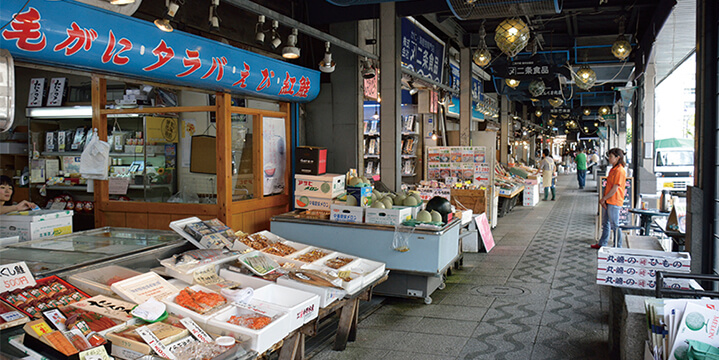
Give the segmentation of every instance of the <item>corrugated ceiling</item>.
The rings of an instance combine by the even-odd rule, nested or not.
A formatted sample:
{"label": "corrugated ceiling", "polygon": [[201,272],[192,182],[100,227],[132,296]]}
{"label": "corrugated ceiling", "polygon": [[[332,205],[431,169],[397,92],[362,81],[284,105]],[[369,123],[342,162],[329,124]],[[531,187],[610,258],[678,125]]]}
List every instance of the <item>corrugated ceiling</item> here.
{"label": "corrugated ceiling", "polygon": [[656,66],[656,73],[657,85],[661,82],[695,50],[696,44],[696,0],[677,0],[677,4],[669,17],[657,37],[652,54],[652,61]]}

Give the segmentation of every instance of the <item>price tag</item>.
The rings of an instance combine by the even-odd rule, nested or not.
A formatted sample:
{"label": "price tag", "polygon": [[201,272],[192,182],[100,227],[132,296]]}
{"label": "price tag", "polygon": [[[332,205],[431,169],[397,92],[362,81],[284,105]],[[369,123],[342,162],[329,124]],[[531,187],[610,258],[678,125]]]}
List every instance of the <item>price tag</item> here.
{"label": "price tag", "polygon": [[217,284],[224,280],[216,273],[215,265],[209,265],[205,267],[198,269],[193,272],[194,282],[201,285],[207,286]]}
{"label": "price tag", "polygon": [[13,311],[9,312],[0,314],[0,318],[2,318],[5,322],[9,322],[13,321],[18,320],[24,317],[25,316],[21,313],[17,311]]}
{"label": "price tag", "polygon": [[10,264],[0,265],[0,293],[36,285],[36,282],[25,262],[19,262]]}
{"label": "price tag", "polygon": [[338,273],[338,277],[341,278],[349,278],[351,274],[351,271],[349,270],[345,270],[343,271],[339,271]]}
{"label": "price tag", "polygon": [[48,324],[43,321],[33,325],[31,325],[31,327],[39,337],[43,337],[42,336],[50,333],[53,331],[49,326]]}
{"label": "price tag", "polygon": [[109,360],[111,359],[104,346],[100,346],[93,348],[79,353],[79,360]]}
{"label": "price tag", "polygon": [[143,326],[136,329],[136,333],[139,334],[142,339],[159,355],[165,358],[174,360],[176,358],[157,337],[147,326]]}
{"label": "price tag", "polygon": [[192,335],[199,340],[206,343],[210,343],[213,342],[213,338],[202,329],[190,318],[182,318],[181,322],[185,327],[185,328],[189,330]]}

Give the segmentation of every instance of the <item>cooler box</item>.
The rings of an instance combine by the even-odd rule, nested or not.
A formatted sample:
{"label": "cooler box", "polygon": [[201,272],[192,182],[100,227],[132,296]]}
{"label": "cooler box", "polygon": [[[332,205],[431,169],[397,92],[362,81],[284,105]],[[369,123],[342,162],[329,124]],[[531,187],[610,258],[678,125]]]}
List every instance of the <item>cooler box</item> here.
{"label": "cooler box", "polygon": [[36,210],[34,211],[26,211],[20,212],[15,215],[0,215],[0,237],[4,237],[19,236],[21,242],[69,234],[72,233],[72,222],[73,210]]}
{"label": "cooler box", "polygon": [[295,166],[296,170],[296,174],[311,175],[321,175],[326,173],[327,153],[327,148],[305,146],[296,147],[296,161]]}
{"label": "cooler box", "polygon": [[345,190],[345,175],[341,174],[307,175],[296,174],[295,177],[295,195],[304,195],[310,197],[333,199],[341,195]]}

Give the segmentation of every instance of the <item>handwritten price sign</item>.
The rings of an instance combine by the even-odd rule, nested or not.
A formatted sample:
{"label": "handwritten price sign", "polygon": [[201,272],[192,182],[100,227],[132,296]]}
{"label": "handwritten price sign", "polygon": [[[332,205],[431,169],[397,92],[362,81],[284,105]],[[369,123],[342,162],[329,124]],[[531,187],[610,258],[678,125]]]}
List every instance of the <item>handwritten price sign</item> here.
{"label": "handwritten price sign", "polygon": [[10,264],[0,265],[0,293],[4,292],[36,285],[36,282],[25,262],[19,262]]}

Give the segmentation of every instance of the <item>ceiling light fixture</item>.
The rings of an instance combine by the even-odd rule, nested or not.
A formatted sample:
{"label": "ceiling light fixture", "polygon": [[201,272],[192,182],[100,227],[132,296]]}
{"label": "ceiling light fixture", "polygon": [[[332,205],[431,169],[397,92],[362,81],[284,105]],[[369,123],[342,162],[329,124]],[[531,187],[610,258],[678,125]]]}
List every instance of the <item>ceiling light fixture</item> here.
{"label": "ceiling light fixture", "polygon": [[414,95],[418,93],[419,89],[416,87],[415,86],[412,80],[410,80],[406,83],[408,84],[410,88],[408,92],[409,92],[410,95]]}
{"label": "ceiling light fixture", "polygon": [[278,27],[279,27],[279,23],[277,20],[273,20],[272,24],[271,35],[271,47],[274,51],[275,50],[282,44],[282,41],[280,36],[277,31]]}
{"label": "ceiling light fixture", "polygon": [[110,0],[110,4],[115,5],[124,5],[131,4],[135,2],[135,0]]}
{"label": "ceiling light fixture", "polygon": [[611,109],[607,106],[603,106],[599,108],[599,114],[603,116],[611,113]]}
{"label": "ceiling light fixture", "polygon": [[332,55],[330,51],[330,42],[325,42],[325,52],[323,60],[320,61],[319,66],[319,70],[324,73],[332,73],[335,69],[335,63],[332,59]]}
{"label": "ceiling light fixture", "polygon": [[256,44],[260,45],[264,45],[265,35],[264,31],[262,28],[265,22],[265,16],[263,15],[259,15],[258,17],[258,21],[256,25],[256,33],[255,40]]}
{"label": "ceiling light fixture", "polygon": [[528,25],[518,18],[510,18],[503,21],[497,26],[495,34],[495,40],[499,49],[508,56],[513,57],[517,55],[520,51],[526,47],[530,37],[530,31]]}
{"label": "ceiling light fixture", "polygon": [[594,126],[597,127],[599,126],[599,123],[598,122],[594,122]]}
{"label": "ceiling light fixture", "polygon": [[506,85],[514,89],[518,87],[520,83],[520,81],[516,79],[508,78],[505,80]]}
{"label": "ceiling light fixture", "polygon": [[546,86],[543,80],[539,79],[538,80],[534,80],[529,84],[528,89],[531,95],[537,97],[535,96],[539,96],[545,92],[546,88]]}
{"label": "ceiling light fixture", "polygon": [[167,0],[166,3],[166,10],[163,16],[163,19],[157,19],[153,22],[159,29],[165,32],[172,32],[174,29],[170,23],[171,19],[173,21],[176,14],[179,9],[180,5],[184,4],[184,0]]}
{"label": "ceiling light fixture", "polygon": [[535,114],[536,117],[539,118],[543,115],[543,113],[541,109],[536,109],[534,114]]}
{"label": "ceiling light fixture", "polygon": [[613,44],[611,50],[612,54],[618,59],[623,61],[627,59],[632,51],[632,47],[630,42],[629,42],[624,34],[624,27],[625,17],[621,16],[618,20],[619,24],[619,33],[618,37]]}
{"label": "ceiling light fixture", "polygon": [[293,28],[290,35],[288,35],[287,46],[283,47],[282,52],[282,56],[287,59],[296,59],[300,57],[300,49],[296,47],[298,31],[297,28]]}
{"label": "ceiling light fixture", "polygon": [[589,65],[584,64],[580,68],[574,75],[575,82],[577,86],[581,89],[585,90],[589,90],[595,84],[596,80],[596,75],[595,71],[590,68]]}
{"label": "ceiling light fixture", "polygon": [[219,31],[220,29],[219,24],[221,20],[218,15],[217,11],[218,5],[219,7],[220,0],[211,0],[211,5],[209,11],[209,20],[210,30],[213,31]]}
{"label": "ceiling light fixture", "polygon": [[375,77],[376,73],[376,72],[372,65],[371,61],[367,58],[365,57],[363,61],[361,61],[361,66],[362,66],[361,70],[362,76],[365,79],[371,79]]}
{"label": "ceiling light fixture", "polygon": [[563,105],[564,102],[563,99],[559,98],[560,97],[556,97],[554,98],[548,99],[549,104],[553,107],[556,108],[557,108]]}
{"label": "ceiling light fixture", "polygon": [[591,109],[589,108],[584,108],[583,111],[583,115],[588,116],[591,114]]}
{"label": "ceiling light fixture", "polygon": [[480,41],[478,49],[474,51],[473,58],[473,62],[477,65],[481,67],[488,65],[492,58],[491,54],[488,50],[485,39],[486,33],[483,23],[479,31]]}
{"label": "ceiling light fixture", "polygon": [[432,133],[431,138],[433,141],[437,141],[438,137],[436,130],[432,130]]}

